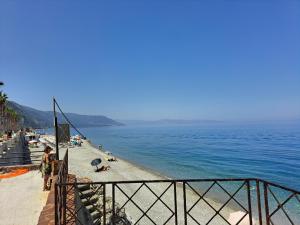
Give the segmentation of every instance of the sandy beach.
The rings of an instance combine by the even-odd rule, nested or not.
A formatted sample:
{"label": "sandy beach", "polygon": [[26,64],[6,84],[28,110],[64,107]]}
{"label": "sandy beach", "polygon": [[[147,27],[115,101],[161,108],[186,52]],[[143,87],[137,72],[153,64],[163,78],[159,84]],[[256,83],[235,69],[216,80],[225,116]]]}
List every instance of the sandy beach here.
{"label": "sandy beach", "polygon": [[[77,147],[69,148],[69,171],[78,177],[83,178],[88,178],[95,182],[108,181],[121,181],[144,180],[155,180],[168,179],[163,176],[124,160],[117,158],[117,162],[108,162],[104,160],[105,153],[97,149],[87,141],[84,141],[81,147]],[[206,224],[215,213],[202,199],[189,213],[201,224]],[[146,186],[143,186],[132,199],[136,204],[140,206],[142,210],[146,211],[157,198]],[[158,200],[147,213],[154,221],[160,224],[167,220],[172,214],[168,208]],[[181,185],[176,185],[177,192],[177,202],[178,224],[184,224],[184,218],[183,189]],[[221,215],[227,220],[231,222],[238,222],[242,214],[231,208],[226,206],[221,211]],[[136,222],[142,216],[142,212],[132,203],[128,202],[125,207],[125,211],[132,221]],[[174,184],[160,197],[172,211],[174,209]],[[96,173],[90,163],[95,158],[102,158],[102,165],[110,166],[109,170]],[[159,197],[171,183],[167,182],[165,183],[153,183],[148,185]],[[141,184],[120,184],[119,187],[129,196],[135,193]],[[187,207],[188,209],[200,198],[187,188]],[[120,207],[129,199],[116,187],[116,200]],[[218,214],[209,224],[217,225],[228,224]],[[217,210],[223,205],[211,199],[204,198]],[[143,217],[138,224],[153,224],[147,217]],[[66,149],[65,147],[60,147],[60,158],[64,156]],[[239,224],[244,225],[249,224],[249,219],[247,215],[244,220]],[[174,216],[165,224],[175,224]],[[197,224],[191,219],[188,215],[188,224]],[[54,138],[47,135],[45,138],[49,141],[53,142]],[[111,187],[107,186],[107,193],[111,196]]]}

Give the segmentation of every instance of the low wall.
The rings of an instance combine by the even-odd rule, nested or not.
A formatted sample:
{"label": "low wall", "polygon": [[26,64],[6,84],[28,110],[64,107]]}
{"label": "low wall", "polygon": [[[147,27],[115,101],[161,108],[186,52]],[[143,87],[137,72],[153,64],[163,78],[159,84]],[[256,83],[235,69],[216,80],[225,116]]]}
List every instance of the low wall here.
{"label": "low wall", "polygon": [[[55,193],[56,175],[53,179],[51,187],[46,204],[43,208],[43,209],[40,215],[37,225],[55,225]],[[75,191],[74,189],[72,190],[67,190],[68,195],[68,199],[67,206],[68,210],[73,212],[74,214],[75,212]],[[75,182],[76,180],[76,176],[69,173],[68,178],[68,182]],[[68,220],[67,224],[75,224],[75,219],[71,219],[69,220]]]}

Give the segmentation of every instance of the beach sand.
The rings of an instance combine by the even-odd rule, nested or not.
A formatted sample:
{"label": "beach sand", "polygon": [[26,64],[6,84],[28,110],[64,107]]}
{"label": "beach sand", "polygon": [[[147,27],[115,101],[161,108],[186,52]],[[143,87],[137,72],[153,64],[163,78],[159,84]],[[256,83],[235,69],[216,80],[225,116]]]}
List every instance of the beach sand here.
{"label": "beach sand", "polygon": [[[121,181],[144,180],[156,180],[167,179],[166,177],[141,167],[122,159],[118,158],[116,162],[110,162],[104,161],[105,153],[92,146],[88,141],[84,141],[81,147],[69,148],[69,171],[78,177],[83,178],[88,178],[96,182]],[[215,213],[202,199],[189,213],[201,224],[206,224]],[[140,208],[146,211],[157,198],[146,186],[143,186],[132,199]],[[172,214],[168,208],[159,201],[146,213],[158,224],[163,224]],[[178,224],[184,224],[184,217],[183,190],[182,185],[176,185],[177,192],[177,202]],[[128,202],[125,207],[126,215],[130,216],[131,220],[135,222],[142,216],[142,212],[132,203]],[[224,207],[221,211],[221,215],[226,219],[237,221],[240,219],[241,213],[236,213],[238,210],[228,207]],[[168,190],[161,198],[168,206],[172,210],[174,210],[174,184]],[[103,162],[102,165],[110,165],[110,170],[96,173],[90,163],[94,158],[101,158]],[[171,184],[169,183],[153,183],[148,185],[158,196],[162,194],[165,189]],[[130,197],[138,188],[141,184],[120,184],[119,187]],[[187,189],[187,207],[188,209],[200,198],[189,189]],[[127,197],[116,187],[116,201],[121,206],[126,202]],[[228,224],[218,215],[208,224],[217,225]],[[205,198],[215,209],[219,209],[223,204],[211,199]],[[146,216],[138,224],[153,224]],[[248,216],[239,224],[244,225],[249,224]],[[66,148],[60,148],[60,158],[64,156]],[[106,188],[108,196],[112,193],[112,188],[108,185]],[[188,217],[188,224],[196,224],[189,215]],[[174,217],[172,217],[167,224],[175,224]],[[55,139],[51,136],[44,137],[51,142]]]}

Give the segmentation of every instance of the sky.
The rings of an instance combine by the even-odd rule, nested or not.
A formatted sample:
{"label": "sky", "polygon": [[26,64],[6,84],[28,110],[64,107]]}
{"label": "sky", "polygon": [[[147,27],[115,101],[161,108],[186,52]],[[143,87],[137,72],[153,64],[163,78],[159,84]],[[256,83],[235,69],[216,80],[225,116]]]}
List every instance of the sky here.
{"label": "sky", "polygon": [[13,101],[42,110],[52,110],[52,99],[54,95],[64,111],[84,114],[103,115],[116,119],[138,119],[145,120],[168,119],[256,120],[300,119],[300,1],[296,0],[159,0],[116,0],[104,1],[56,0],[46,1],[0,0],[0,80],[5,82],[3,89]]}

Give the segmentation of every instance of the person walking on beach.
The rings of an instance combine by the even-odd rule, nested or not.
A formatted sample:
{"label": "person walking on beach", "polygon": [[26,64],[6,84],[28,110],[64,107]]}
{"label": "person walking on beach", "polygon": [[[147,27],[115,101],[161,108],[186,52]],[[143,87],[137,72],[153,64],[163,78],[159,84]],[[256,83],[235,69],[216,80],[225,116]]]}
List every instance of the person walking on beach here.
{"label": "person walking on beach", "polygon": [[50,176],[51,172],[51,164],[49,154],[52,149],[50,146],[46,146],[44,150],[44,153],[42,157],[42,162],[41,167],[42,177],[44,178],[43,191],[49,190],[48,185],[47,187],[48,180]]}

